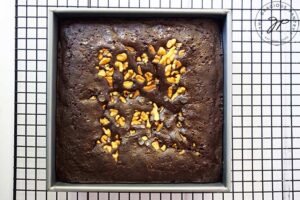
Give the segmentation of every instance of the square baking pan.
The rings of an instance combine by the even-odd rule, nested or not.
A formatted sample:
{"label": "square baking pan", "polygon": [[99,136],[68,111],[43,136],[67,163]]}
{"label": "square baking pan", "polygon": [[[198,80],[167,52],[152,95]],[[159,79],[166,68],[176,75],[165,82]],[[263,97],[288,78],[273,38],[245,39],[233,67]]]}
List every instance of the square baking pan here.
{"label": "square baking pan", "polygon": [[[230,191],[231,185],[231,157],[232,153],[231,142],[231,123],[232,116],[231,111],[231,35],[231,14],[229,10],[219,9],[161,9],[105,8],[88,8],[84,9],[78,8],[57,8],[53,9],[49,9],[48,16],[48,59],[47,92],[47,181],[47,188],[51,191],[78,191],[111,192],[226,192]],[[219,19],[222,23],[222,44],[224,56],[224,60],[223,64],[224,68],[224,100],[223,151],[223,175],[222,182],[212,183],[190,183],[156,184],[131,184],[79,184],[58,182],[56,179],[55,168],[55,134],[56,84],[57,53],[58,31],[58,23],[60,19],[74,17],[99,17],[137,17],[149,17],[200,17]]]}

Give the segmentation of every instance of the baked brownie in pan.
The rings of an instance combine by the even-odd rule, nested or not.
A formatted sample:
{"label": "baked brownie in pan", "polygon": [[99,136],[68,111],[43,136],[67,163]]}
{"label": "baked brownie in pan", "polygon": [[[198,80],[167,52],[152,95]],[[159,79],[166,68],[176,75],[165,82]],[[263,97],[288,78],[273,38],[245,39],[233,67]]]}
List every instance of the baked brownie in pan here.
{"label": "baked brownie in pan", "polygon": [[59,24],[56,113],[56,179],[61,182],[78,183],[161,183],[222,182],[222,177],[223,89],[223,52],[221,42],[221,26],[218,20],[200,18],[128,18],[124,19],[108,18],[99,19],[62,19]]}

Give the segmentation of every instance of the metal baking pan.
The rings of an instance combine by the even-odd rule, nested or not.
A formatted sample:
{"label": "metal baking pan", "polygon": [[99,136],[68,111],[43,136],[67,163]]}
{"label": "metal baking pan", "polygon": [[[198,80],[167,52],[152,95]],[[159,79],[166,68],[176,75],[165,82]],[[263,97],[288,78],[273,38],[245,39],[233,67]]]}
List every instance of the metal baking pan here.
{"label": "metal baking pan", "polygon": [[[230,191],[231,185],[231,157],[232,153],[231,142],[231,121],[232,117],[231,110],[231,34],[231,14],[229,10],[219,9],[155,9],[111,8],[92,8],[82,9],[77,8],[73,9],[65,8],[57,8],[53,9],[49,9],[48,16],[48,64],[47,97],[47,174],[47,188],[51,191],[77,191],[122,192],[226,192]],[[220,19],[223,23],[223,27],[222,34],[223,38],[224,62],[224,105],[223,150],[223,178],[222,182],[214,183],[198,183],[166,184],[78,184],[64,183],[56,181],[55,168],[55,129],[56,87],[57,50],[57,32],[58,20],[65,17],[73,17],[71,16],[82,17],[101,17],[105,16],[122,17],[149,17],[198,17],[215,18]]]}

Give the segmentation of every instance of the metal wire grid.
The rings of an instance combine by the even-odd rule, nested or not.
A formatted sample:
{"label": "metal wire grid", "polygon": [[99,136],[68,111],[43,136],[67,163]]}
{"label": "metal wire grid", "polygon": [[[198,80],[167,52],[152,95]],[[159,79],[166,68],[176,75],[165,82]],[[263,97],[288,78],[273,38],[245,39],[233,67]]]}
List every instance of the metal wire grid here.
{"label": "metal wire grid", "polygon": [[[14,199],[58,200],[111,199],[209,199],[273,199],[300,199],[300,65],[300,34],[296,34],[291,42],[277,46],[264,42],[259,36],[253,25],[257,12],[269,1],[240,1],[212,0],[208,1],[186,0],[63,0],[53,0],[49,1],[35,0],[16,0],[16,54],[15,123],[15,154]],[[233,89],[233,135],[232,142],[233,146],[232,193],[118,193],[46,192],[46,99],[47,9],[51,7],[126,7],[149,8],[228,8],[232,10],[233,44],[233,67],[232,71]],[[292,6],[296,12],[299,12],[300,4],[294,0],[281,1]],[[274,7],[271,12],[280,12],[284,9]]]}

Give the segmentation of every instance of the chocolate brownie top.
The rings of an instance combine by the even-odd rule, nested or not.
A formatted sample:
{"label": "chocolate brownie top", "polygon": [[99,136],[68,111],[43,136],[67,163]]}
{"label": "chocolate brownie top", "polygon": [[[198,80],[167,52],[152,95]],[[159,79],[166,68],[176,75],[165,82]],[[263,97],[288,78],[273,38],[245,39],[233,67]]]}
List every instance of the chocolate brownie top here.
{"label": "chocolate brownie top", "polygon": [[58,181],[78,183],[168,183],[191,182],[219,182],[222,178],[223,87],[223,56],[221,42],[221,28],[218,20],[208,19],[186,18],[157,19],[153,18],[125,19],[104,18],[100,19],[64,19],[59,26],[56,113],[56,177]]}

